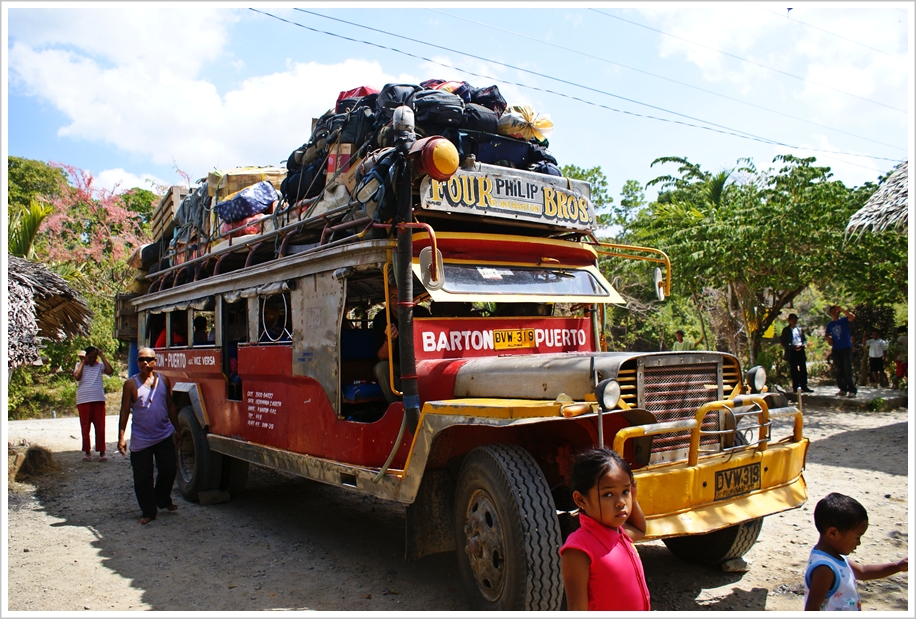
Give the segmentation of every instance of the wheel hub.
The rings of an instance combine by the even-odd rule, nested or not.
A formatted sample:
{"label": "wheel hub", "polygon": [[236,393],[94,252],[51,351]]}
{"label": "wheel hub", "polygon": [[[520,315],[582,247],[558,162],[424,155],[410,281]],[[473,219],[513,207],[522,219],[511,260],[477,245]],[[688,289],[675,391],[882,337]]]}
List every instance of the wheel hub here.
{"label": "wheel hub", "polygon": [[489,601],[494,601],[499,598],[505,583],[505,544],[499,520],[493,501],[485,491],[477,489],[469,501],[465,527],[466,544],[465,549],[475,579],[482,595]]}

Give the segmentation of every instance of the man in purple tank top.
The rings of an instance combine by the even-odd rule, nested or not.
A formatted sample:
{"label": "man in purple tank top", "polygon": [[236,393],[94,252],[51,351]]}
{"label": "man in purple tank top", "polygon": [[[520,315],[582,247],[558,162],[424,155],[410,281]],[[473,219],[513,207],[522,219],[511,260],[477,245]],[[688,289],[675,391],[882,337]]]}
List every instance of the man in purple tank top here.
{"label": "man in purple tank top", "polygon": [[[168,378],[154,371],[156,360],[155,351],[150,348],[141,348],[138,353],[139,373],[129,378],[123,387],[119,426],[118,451],[125,456],[127,451],[127,443],[124,436],[129,418],[133,413],[131,429],[130,454],[136,496],[143,515],[139,521],[143,526],[156,518],[158,509],[177,510],[177,506],[172,502],[171,492],[177,471],[176,447],[179,441],[178,422]],[[154,462],[158,473],[154,482]]]}

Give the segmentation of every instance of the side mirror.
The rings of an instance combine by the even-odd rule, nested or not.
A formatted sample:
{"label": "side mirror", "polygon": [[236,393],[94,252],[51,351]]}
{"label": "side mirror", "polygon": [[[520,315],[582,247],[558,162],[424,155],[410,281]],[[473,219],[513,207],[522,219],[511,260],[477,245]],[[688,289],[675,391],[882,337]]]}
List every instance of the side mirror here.
{"label": "side mirror", "polygon": [[431,247],[424,247],[419,255],[421,284],[429,290],[436,290],[441,289],[445,282],[443,258],[441,253],[437,248],[435,258],[435,271],[436,279],[432,278],[433,264],[433,256]]}
{"label": "side mirror", "polygon": [[654,271],[654,284],[657,297],[659,301],[665,301],[665,284],[661,268],[656,267]]}

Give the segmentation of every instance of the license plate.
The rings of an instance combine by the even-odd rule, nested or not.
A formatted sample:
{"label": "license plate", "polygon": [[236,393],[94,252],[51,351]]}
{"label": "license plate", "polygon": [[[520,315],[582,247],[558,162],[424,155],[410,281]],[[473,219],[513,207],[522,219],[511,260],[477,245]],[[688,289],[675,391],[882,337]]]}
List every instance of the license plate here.
{"label": "license plate", "polygon": [[752,464],[716,472],[715,477],[715,501],[723,500],[747,494],[761,487],[760,463]]}
{"label": "license plate", "polygon": [[514,330],[493,330],[494,344],[494,349],[498,350],[524,348],[535,348],[535,329],[516,329]]}

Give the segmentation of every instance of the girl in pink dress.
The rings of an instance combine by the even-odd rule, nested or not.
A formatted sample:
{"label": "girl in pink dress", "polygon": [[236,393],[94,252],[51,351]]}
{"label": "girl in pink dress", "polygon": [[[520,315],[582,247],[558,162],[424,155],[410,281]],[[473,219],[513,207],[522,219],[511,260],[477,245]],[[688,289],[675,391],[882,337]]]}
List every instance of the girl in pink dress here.
{"label": "girl in pink dress", "polygon": [[621,611],[650,610],[650,600],[642,565],[633,543],[645,535],[646,521],[636,499],[636,484],[629,466],[614,450],[599,447],[580,454],[573,466],[570,483],[574,501],[579,508],[580,527],[569,536],[560,550],[562,571],[569,610],[608,610]]}

